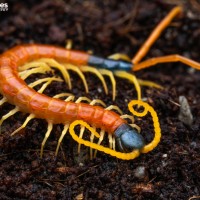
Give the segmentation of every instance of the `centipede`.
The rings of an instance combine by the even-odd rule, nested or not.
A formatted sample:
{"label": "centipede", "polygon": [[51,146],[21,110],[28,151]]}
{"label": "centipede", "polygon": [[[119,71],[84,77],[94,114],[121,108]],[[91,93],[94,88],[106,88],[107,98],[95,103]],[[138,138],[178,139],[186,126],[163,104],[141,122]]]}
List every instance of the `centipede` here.
{"label": "centipede", "polygon": [[[0,55],[0,92],[3,97],[0,101],[0,106],[7,102],[16,107],[3,116],[0,121],[0,125],[11,116],[18,112],[23,112],[29,114],[23,124],[11,134],[13,136],[21,130],[26,127],[29,121],[35,118],[45,119],[48,123],[46,132],[43,140],[41,146],[40,156],[42,157],[45,144],[52,131],[54,124],[63,124],[64,127],[59,139],[55,153],[57,155],[61,144],[67,132],[71,135],[74,140],[78,143],[78,153],[82,144],[90,148],[90,158],[96,157],[97,151],[101,151],[112,156],[125,160],[129,160],[134,159],[142,153],[147,153],[153,150],[159,144],[161,137],[161,130],[158,117],[156,111],[147,103],[142,101],[141,92],[141,86],[147,86],[161,89],[163,87],[153,82],[137,79],[132,72],[144,69],[161,63],[174,62],[180,62],[193,68],[200,70],[200,64],[197,62],[183,56],[176,54],[153,58],[140,62],[150,49],[153,44],[176,16],[182,13],[182,8],[178,6],[171,10],[167,16],[160,22],[150,35],[136,54],[132,59],[122,54],[115,54],[107,58],[100,57],[84,52],[50,45],[36,44],[26,44],[17,46],[7,51]],[[69,70],[76,72],[82,80],[86,93],[89,92],[88,85],[84,73],[89,72],[93,74],[99,78],[103,86],[105,93],[108,94],[108,88],[104,76],[108,76],[111,81],[112,87],[112,99],[115,100],[116,96],[116,82],[115,77],[126,79],[134,84],[137,94],[137,99],[131,100],[128,104],[128,109],[133,115],[123,114],[119,107],[112,105],[106,107],[105,103],[99,99],[95,99],[91,100],[86,97],[80,97],[75,101],[74,95],[70,93],[60,93],[50,97],[42,93],[52,81],[65,81],[70,90],[72,87]],[[154,136],[151,142],[146,144],[144,138],[140,132],[140,128],[134,122],[134,116],[143,117],[149,113],[152,116],[154,131]],[[42,78],[27,85],[25,81],[30,75],[40,73],[45,73],[54,69],[58,70],[63,77],[52,77]],[[86,129],[91,133],[90,140],[86,140],[82,137]],[[101,144],[105,136],[107,132],[109,143],[108,147]],[[75,131],[75,126],[79,126],[79,136]],[[41,84],[39,91],[33,88]],[[94,142],[94,137],[98,138],[98,143]],[[136,110],[142,107],[143,112]],[[66,100],[62,100],[63,96]]]}

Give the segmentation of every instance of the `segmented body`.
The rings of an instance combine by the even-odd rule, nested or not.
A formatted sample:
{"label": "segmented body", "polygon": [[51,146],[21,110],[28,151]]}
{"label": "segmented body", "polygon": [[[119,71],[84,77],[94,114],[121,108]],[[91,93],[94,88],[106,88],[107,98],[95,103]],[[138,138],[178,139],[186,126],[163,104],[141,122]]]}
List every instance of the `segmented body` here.
{"label": "segmented body", "polygon": [[23,80],[19,78],[17,71],[18,67],[24,63],[41,57],[52,58],[58,61],[65,62],[69,62],[78,65],[86,65],[90,56],[86,53],[75,51],[65,49],[47,45],[22,45],[14,48],[8,51],[1,55],[0,60],[0,92],[7,98],[10,103],[15,105],[19,107],[21,111],[29,113],[33,113],[37,118],[42,118],[55,124],[57,123],[61,123],[65,124],[70,123],[76,119],[83,120],[90,124],[103,129],[110,133],[114,132],[114,130],[122,124],[126,123],[125,120],[121,119],[119,115],[112,111],[106,110],[98,106],[94,106],[83,103],[66,102],[61,100],[52,98],[42,94],[38,93],[27,85]]}
{"label": "segmented body", "polygon": [[[64,128],[58,142],[56,152],[56,156],[60,145],[68,129],[73,139],[80,144],[90,147],[90,157],[93,158],[92,149],[102,151],[118,158],[127,160],[136,158],[141,153],[146,153],[153,150],[158,144],[161,136],[161,132],[158,117],[156,113],[152,107],[146,103],[141,101],[141,94],[140,85],[161,88],[161,86],[149,81],[137,80],[135,76],[123,71],[126,70],[137,71],[160,63],[173,62],[181,62],[196,69],[200,70],[200,64],[192,60],[176,54],[153,58],[140,62],[147,53],[152,45],[158,38],[164,29],[168,26],[175,16],[179,15],[182,11],[181,7],[177,6],[162,20],[150,35],[146,41],[133,58],[132,60],[123,55],[115,55],[110,59],[102,58],[78,51],[69,50],[48,45],[22,45],[9,50],[0,56],[0,92],[4,97],[0,102],[0,106],[7,101],[17,107],[2,117],[0,124],[6,119],[19,111],[30,113],[23,125],[13,132],[12,135],[25,127],[30,120],[36,117],[46,119],[48,123],[47,131],[41,146],[41,157],[45,143],[51,132],[53,124],[60,123],[64,123]],[[61,72],[70,89],[71,85],[69,76],[66,72],[65,68],[77,71],[83,82],[87,93],[88,91],[86,81],[81,71],[76,68],[85,65],[90,65],[81,68],[83,72],[90,72],[98,76],[102,83],[106,94],[108,93],[108,89],[101,74],[109,76],[112,83],[113,93],[113,101],[116,95],[115,81],[113,75],[109,70],[124,70],[113,73],[119,77],[124,78],[132,82],[135,86],[137,94],[138,100],[133,100],[128,104],[129,110],[132,114],[141,117],[145,116],[149,111],[152,117],[155,135],[153,139],[150,143],[145,145],[143,138],[135,129],[136,126],[131,127],[121,116],[112,111],[100,107],[77,102],[68,102],[53,98],[41,94],[44,89],[48,84],[49,79],[37,93],[22,80],[29,76],[33,71],[29,70],[27,74],[23,74],[21,79],[18,75],[18,67],[25,63],[40,58],[49,58],[56,59],[48,61],[52,66],[56,64],[56,68]],[[131,152],[125,153],[115,151],[115,145],[111,137],[109,139],[110,148],[104,147],[100,144],[104,137],[105,131],[112,133],[118,142],[119,146],[122,151],[131,150]],[[86,127],[91,133],[90,142],[81,138]],[[77,125],[81,125],[79,137],[75,134],[74,127]],[[144,109],[142,113],[135,111],[133,106],[143,106]],[[61,66],[54,61],[56,60],[62,63],[70,63],[76,66]],[[40,69],[36,69],[36,72],[46,71],[41,68],[45,65],[43,61],[40,63]],[[93,66],[99,68],[107,68],[98,71],[88,66]],[[99,140],[96,145],[93,141],[95,135]],[[100,135],[95,130],[95,128],[101,128]],[[129,60],[127,61],[121,61],[116,59]],[[59,80],[54,77],[52,80]],[[57,96],[66,95],[63,93]],[[41,83],[45,80],[40,80]]]}

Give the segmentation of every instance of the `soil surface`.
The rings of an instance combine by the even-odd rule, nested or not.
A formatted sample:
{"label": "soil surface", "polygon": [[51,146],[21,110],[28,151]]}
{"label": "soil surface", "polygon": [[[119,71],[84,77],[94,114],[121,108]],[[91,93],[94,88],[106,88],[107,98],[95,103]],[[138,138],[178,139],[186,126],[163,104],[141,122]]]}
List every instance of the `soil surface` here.
{"label": "soil surface", "polygon": [[[110,200],[135,199],[199,199],[200,193],[200,72],[192,69],[180,63],[159,64],[160,65],[135,73],[138,78],[153,81],[163,86],[164,90],[142,87],[142,94],[158,113],[162,131],[161,141],[156,149],[147,154],[143,154],[135,160],[123,161],[99,152],[96,159],[90,160],[88,156],[90,151],[86,148],[82,148],[81,155],[77,156],[77,143],[68,135],[64,138],[61,148],[57,157],[54,156],[58,139],[62,130],[63,125],[56,125],[46,144],[43,159],[40,158],[40,146],[46,130],[47,124],[44,120],[34,119],[18,134],[12,137],[9,134],[22,124],[27,115],[22,113],[18,113],[6,120],[1,127],[0,144],[0,200],[43,199],[47,200],[62,199],[102,199]],[[67,1],[55,0],[47,0],[39,1],[33,0],[21,1],[7,0],[8,6],[8,11],[0,11],[0,53],[18,44],[31,43],[38,43],[58,45],[65,47],[67,39],[71,39],[73,43],[73,49],[91,51],[96,55],[107,57],[112,54],[118,52],[133,56],[160,20],[176,5],[183,5],[184,13],[173,21],[153,46],[145,59],[170,54],[180,54],[200,62],[200,3],[196,0],[186,1],[182,0],[172,1],[165,0],[107,1],[95,1],[89,0],[85,1],[73,0]],[[71,73],[73,88],[71,92],[77,96],[87,96],[92,99],[97,98],[102,100],[108,105],[114,104],[119,106],[124,112],[128,112],[127,105],[129,101],[137,98],[133,85],[124,80],[117,79],[117,96],[116,101],[112,102],[111,86],[107,80],[110,91],[108,97],[104,93],[100,81],[90,74],[86,75],[90,93],[86,95],[80,80],[75,73]],[[193,117],[192,125],[186,125],[178,119],[180,109],[179,96],[184,96],[188,101]],[[148,116],[136,120],[136,124],[142,127],[142,132],[147,142],[151,140],[153,133],[152,119]],[[51,96],[56,92],[64,90],[69,92],[65,84],[54,83],[46,90],[46,94]],[[1,108],[0,116],[4,115],[14,107],[6,103]]]}

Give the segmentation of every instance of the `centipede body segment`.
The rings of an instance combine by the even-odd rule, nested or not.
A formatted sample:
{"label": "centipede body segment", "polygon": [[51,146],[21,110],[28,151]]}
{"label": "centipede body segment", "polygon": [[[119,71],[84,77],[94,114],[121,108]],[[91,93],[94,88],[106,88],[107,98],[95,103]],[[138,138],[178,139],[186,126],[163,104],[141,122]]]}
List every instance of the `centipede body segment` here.
{"label": "centipede body segment", "polygon": [[[164,29],[168,26],[174,17],[180,13],[182,9],[176,6],[163,20],[152,33],[133,59],[119,60],[115,59],[125,58],[121,54],[115,55],[108,59],[102,58],[83,52],[47,45],[34,44],[17,46],[0,55],[0,93],[4,96],[0,101],[0,105],[8,102],[16,106],[16,107],[1,118],[0,122],[0,126],[7,118],[20,111],[30,114],[22,125],[11,134],[13,135],[26,126],[29,121],[34,118],[40,118],[45,119],[48,123],[47,131],[41,146],[41,157],[46,142],[52,130],[54,124],[62,123],[64,128],[58,141],[58,145],[56,149],[56,155],[58,154],[59,148],[62,141],[68,130],[74,140],[79,143],[78,150],[80,153],[81,144],[90,147],[90,158],[96,157],[97,150],[102,151],[118,158],[127,160],[136,158],[141,153],[146,153],[154,149],[160,141],[161,133],[159,122],[157,115],[153,108],[149,105],[141,101],[141,85],[159,88],[163,87],[150,81],[139,80],[132,74],[125,72],[130,70],[135,71],[152,66],[158,63],[179,61],[196,69],[200,69],[200,64],[187,58],[177,55],[172,55],[150,59],[140,63],[140,61],[145,55]],[[108,94],[108,88],[103,76],[109,76],[112,86],[112,96],[114,101],[116,94],[116,84],[114,75],[128,80],[134,84],[137,94],[137,99],[130,102],[128,106],[131,113],[139,117],[143,117],[149,112],[152,116],[155,134],[153,141],[146,145],[138,127],[134,123],[134,119],[129,115],[123,115],[118,107],[112,105],[108,107],[100,100],[91,100],[85,97],[80,97],[74,103],[74,95],[67,93],[56,94],[53,98],[45,95],[43,93],[47,86],[53,81],[65,81],[70,89],[72,88],[69,71],[77,72],[82,81],[87,94],[89,90],[84,73],[89,72],[97,76],[102,83],[105,93]],[[24,82],[26,78],[35,73],[45,73],[54,69],[54,68],[60,71],[62,78],[58,77],[51,77],[38,80],[28,85]],[[109,147],[102,146],[101,143],[104,138],[105,132],[108,132],[109,143]],[[91,133],[90,141],[84,140],[83,135],[86,127]],[[133,108],[135,106],[142,106],[144,110],[141,114]],[[74,130],[76,125],[80,125],[80,132],[78,137]],[[120,150],[127,153],[121,152],[115,150],[115,140]],[[132,119],[132,125],[127,123],[126,118]],[[37,92],[34,87],[43,84]],[[99,138],[97,144],[93,142],[95,137]],[[100,133],[96,133],[96,128],[100,128]],[[66,100],[60,100],[61,97],[66,97]],[[88,103],[81,102],[86,100]],[[92,149],[96,149],[94,153]],[[117,114],[116,111],[122,114]]]}

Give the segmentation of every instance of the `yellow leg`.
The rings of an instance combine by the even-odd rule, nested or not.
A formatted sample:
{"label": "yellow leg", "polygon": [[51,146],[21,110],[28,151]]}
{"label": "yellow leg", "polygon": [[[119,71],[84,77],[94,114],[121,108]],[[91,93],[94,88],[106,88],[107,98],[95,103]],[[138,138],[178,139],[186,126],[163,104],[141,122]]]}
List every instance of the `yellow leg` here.
{"label": "yellow leg", "polygon": [[91,101],[89,98],[85,97],[79,97],[75,102],[75,103],[79,103],[83,101],[87,101],[89,104]]}
{"label": "yellow leg", "polygon": [[54,96],[52,97],[54,98],[58,98],[65,97],[68,96],[66,97],[73,96],[73,94],[69,93],[61,93],[59,94],[58,94]]}
{"label": "yellow leg", "polygon": [[11,137],[12,136],[18,132],[22,129],[25,128],[28,123],[31,119],[35,118],[35,115],[34,114],[30,114],[26,119],[22,125],[17,129],[13,132],[11,133]]}
{"label": "yellow leg", "polygon": [[130,119],[131,121],[131,125],[129,122],[129,125],[136,129],[137,129],[137,130],[140,134],[141,130],[141,129],[138,125],[134,124],[135,119],[134,118],[133,116],[129,115],[125,114],[127,115],[121,115],[120,117],[124,119]]}
{"label": "yellow leg", "polygon": [[128,124],[131,126],[136,129],[137,129],[138,133],[142,132],[141,131],[141,129],[138,125],[134,124]]}
{"label": "yellow leg", "polygon": [[111,135],[113,140],[112,141],[113,149],[114,151],[116,146],[115,137],[112,135]]}
{"label": "yellow leg", "polygon": [[[79,136],[79,138],[82,138],[85,130],[85,127],[83,126],[81,126]],[[80,152],[81,148],[81,144],[79,142],[78,147],[78,155]]]}
{"label": "yellow leg", "polygon": [[30,76],[30,75],[38,73],[42,73],[43,74],[49,71],[53,71],[52,70],[47,64],[45,67],[39,67],[33,68],[29,70],[24,70],[26,71],[19,72],[19,76],[22,77],[20,78],[24,80]]}
{"label": "yellow leg", "polygon": [[134,116],[129,115],[125,114],[126,115],[121,115],[120,118],[125,119],[130,119],[132,124],[133,124],[135,120],[134,121]]}
{"label": "yellow leg", "polygon": [[72,49],[72,43],[73,43],[71,39],[67,39],[69,40],[66,40],[66,44],[65,48],[69,50]]}
{"label": "yellow leg", "polygon": [[117,60],[123,60],[129,62],[131,62],[131,58],[125,54],[117,53],[111,55],[107,58]]}
{"label": "yellow leg", "polygon": [[24,71],[28,70],[32,68],[36,68],[40,67],[43,68],[47,68],[51,69],[46,63],[38,61],[32,61],[34,62],[30,62],[26,64],[24,64],[24,65],[19,67],[18,70],[20,73]]}
{"label": "yellow leg", "polygon": [[142,79],[137,79],[140,86],[146,86],[155,88],[160,89],[164,89],[162,86],[151,81],[141,80]]}
{"label": "yellow leg", "polygon": [[113,97],[113,102],[115,100],[116,96],[116,81],[112,72],[108,70],[104,69],[99,69],[99,72],[103,75],[105,75],[109,77],[111,81],[113,93],[112,95]]}
{"label": "yellow leg", "polygon": [[69,127],[69,124],[66,124],[64,127],[64,128],[58,141],[58,142],[55,154],[57,156],[59,149],[60,146],[64,137],[66,134]]}
{"label": "yellow leg", "polygon": [[114,110],[117,111],[121,116],[123,114],[122,110],[117,106],[113,105],[111,105],[104,110]]}
{"label": "yellow leg", "polygon": [[[92,161],[93,157],[93,150],[90,146],[90,158]],[[93,143],[94,139],[94,135],[95,134],[91,133],[90,140],[91,143]],[[96,127],[93,127],[94,131],[96,131]]]}
{"label": "yellow leg", "polygon": [[76,96],[71,96],[67,97],[64,101],[68,102],[69,101],[74,101],[75,97]]}
{"label": "yellow leg", "polygon": [[58,94],[52,97],[55,98],[66,97],[67,95],[67,98],[63,101],[74,101],[75,97],[73,94],[69,93],[62,93]]}
{"label": "yellow leg", "polygon": [[[101,130],[100,133],[100,137],[97,144],[100,145],[103,140],[105,135],[105,131],[103,130]],[[96,158],[97,150],[98,149],[95,149],[94,154],[94,158]]]}
{"label": "yellow leg", "polygon": [[45,59],[40,59],[39,61],[48,63],[48,65],[49,65],[53,68],[55,68],[59,70],[62,74],[65,81],[68,85],[69,89],[70,89],[72,88],[71,83],[70,77],[68,72],[65,67],[65,66],[60,64],[56,61],[54,59],[44,58]]}
{"label": "yellow leg", "polygon": [[6,101],[7,103],[7,101],[6,97],[3,97],[0,101],[0,106],[4,104]]}
{"label": "yellow leg", "polygon": [[45,136],[42,142],[41,147],[40,156],[42,159],[44,147],[47,140],[50,135],[51,132],[53,128],[53,123],[49,122],[48,121],[47,133],[46,131]]}
{"label": "yellow leg", "polygon": [[103,106],[104,107],[106,107],[106,105],[102,100],[98,99],[95,99],[91,101],[90,104],[91,105],[99,104]]}
{"label": "yellow leg", "polygon": [[113,149],[113,145],[114,141],[113,143],[113,138],[111,134],[108,134],[109,146],[110,149]]}
{"label": "yellow leg", "polygon": [[77,73],[83,82],[85,89],[86,93],[88,93],[88,83],[87,85],[86,79],[84,75],[79,68],[74,65],[68,64],[64,64],[64,65],[67,70],[71,70]]}
{"label": "yellow leg", "polygon": [[48,81],[41,86],[41,88],[36,92],[40,93],[43,93],[44,91],[47,87],[52,81],[53,80],[50,80]]}
{"label": "yellow leg", "polygon": [[46,78],[40,79],[29,84],[28,86],[32,88],[44,82],[52,81],[50,82],[54,81],[57,81],[62,82],[63,80],[59,78],[52,77],[48,77]]}
{"label": "yellow leg", "polygon": [[114,74],[119,77],[122,78],[129,80],[132,84],[133,83],[136,89],[137,93],[138,100],[141,100],[141,89],[137,79],[134,75],[124,71],[115,71]]}
{"label": "yellow leg", "polygon": [[13,115],[20,110],[19,109],[16,105],[16,107],[7,113],[8,114],[3,115],[0,121],[0,127],[4,121],[8,118]]}
{"label": "yellow leg", "polygon": [[104,78],[100,72],[98,72],[100,71],[92,67],[87,66],[83,66],[79,69],[84,72],[89,72],[95,74],[100,80],[104,88],[105,93],[108,94],[108,89]]}

